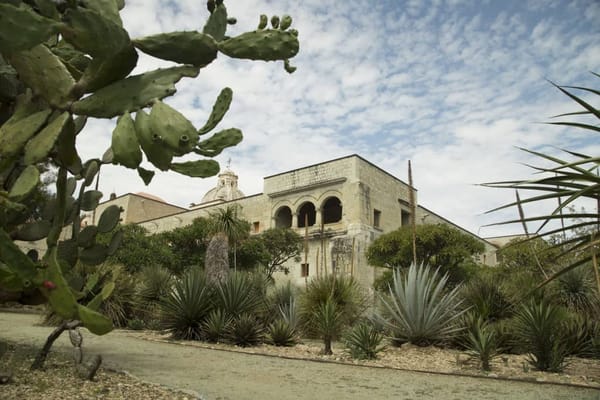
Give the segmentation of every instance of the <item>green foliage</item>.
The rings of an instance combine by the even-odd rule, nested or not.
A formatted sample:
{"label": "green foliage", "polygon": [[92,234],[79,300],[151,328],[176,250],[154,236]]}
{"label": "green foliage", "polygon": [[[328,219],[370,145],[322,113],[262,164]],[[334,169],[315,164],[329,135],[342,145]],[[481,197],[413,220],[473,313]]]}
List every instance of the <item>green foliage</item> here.
{"label": "green foliage", "polygon": [[323,354],[330,355],[332,354],[332,342],[340,333],[343,328],[343,312],[332,297],[329,297],[323,302],[319,304],[317,308],[313,311],[310,322],[311,322],[311,327],[318,336],[322,338],[324,345]]}
{"label": "green foliage", "polygon": [[277,319],[268,325],[267,330],[267,335],[269,342],[276,346],[283,346],[287,347],[294,346],[297,342],[297,334],[296,330],[294,326],[284,319]]}
{"label": "green foliage", "polygon": [[481,274],[467,283],[460,292],[460,296],[464,299],[464,305],[485,322],[498,320],[512,316],[512,305],[501,287],[503,283],[501,277],[496,274]]}
{"label": "green foliage", "polygon": [[427,266],[417,266],[413,264],[404,276],[398,271],[394,273],[394,284],[390,287],[388,296],[378,295],[382,305],[382,311],[377,314],[377,319],[387,327],[395,343],[410,342],[419,346],[423,346],[449,339],[457,332],[457,328],[452,322],[462,314],[459,308],[461,301],[458,297],[460,287],[456,287],[450,291],[445,290],[448,275],[440,276],[438,272]]}
{"label": "green foliage", "polygon": [[244,241],[238,250],[240,263],[253,266],[260,266],[270,281],[275,272],[289,273],[289,269],[283,265],[291,259],[299,262],[299,257],[302,250],[302,237],[291,229],[279,228],[273,228],[266,230],[259,235],[255,235]]}
{"label": "green foliage", "polygon": [[[553,274],[544,280],[542,284],[546,284],[564,273],[593,261],[596,265],[600,240],[598,228],[598,212],[576,212],[565,216],[564,212],[574,205],[575,201],[589,199],[595,203],[600,196],[600,187],[598,183],[598,169],[600,162],[598,157],[565,150],[570,159],[563,159],[539,152],[521,149],[547,162],[545,166],[532,166],[539,176],[533,179],[488,183],[483,185],[491,187],[528,190],[533,195],[521,200],[517,194],[517,201],[502,206],[490,211],[491,212],[516,206],[520,211],[519,219],[502,222],[501,224],[519,224],[525,227],[531,223],[538,225],[535,238],[551,238],[557,236],[564,238],[552,248],[560,252],[560,257],[566,264],[560,266]],[[596,89],[583,87],[553,85],[581,107],[577,111],[556,116],[557,117],[575,116],[587,118],[583,120],[560,121],[552,122],[548,124],[571,127],[584,130],[587,134],[597,134],[599,130],[597,123],[600,118],[600,110],[581,97],[574,94],[576,92],[592,96],[599,96],[600,92]],[[537,213],[532,216],[525,216],[522,211],[523,205],[530,206],[532,210],[543,210],[547,208],[538,206],[550,202],[557,204],[550,213]],[[551,227],[552,222],[561,222],[557,228]],[[595,76],[600,78],[598,74],[591,72]]]}
{"label": "green foliage", "polygon": [[385,348],[381,344],[383,340],[383,335],[372,323],[366,322],[362,322],[354,326],[350,330],[344,337],[344,341],[346,346],[350,352],[351,356],[356,359],[373,359],[377,358],[377,354]]}
{"label": "green foliage", "polygon": [[468,316],[472,321],[469,328],[466,333],[465,346],[471,354],[479,359],[481,368],[485,371],[490,371],[490,363],[493,358],[498,355],[498,351],[499,351],[496,331],[481,317],[475,317],[476,314],[471,314]]}
{"label": "green foliage", "polygon": [[300,315],[303,325],[303,329],[308,336],[316,335],[320,336],[319,331],[316,327],[319,323],[315,319],[317,315],[322,309],[323,304],[328,302],[334,304],[327,307],[335,309],[335,311],[340,323],[340,329],[346,326],[351,325],[361,318],[368,305],[367,299],[360,285],[353,277],[329,275],[330,276],[321,276],[314,278],[309,281],[305,291],[300,296],[299,301]]}
{"label": "green foliage", "polygon": [[210,342],[218,342],[226,336],[228,332],[232,322],[232,318],[220,309],[213,309],[208,315],[202,325],[203,330],[204,338]]}
{"label": "green foliage", "polygon": [[262,324],[258,321],[256,317],[248,313],[243,313],[233,319],[229,328],[228,337],[231,342],[242,347],[254,346],[260,343],[263,338],[263,329]]}
{"label": "green foliage", "polygon": [[263,293],[251,279],[248,274],[236,273],[230,275],[225,281],[221,282],[216,285],[215,302],[215,307],[219,309],[228,317],[234,318],[243,314],[253,314],[259,311],[259,307],[263,304]]}
{"label": "green foliage", "polygon": [[164,299],[160,302],[161,312],[161,326],[176,339],[193,340],[198,340],[202,338],[203,334],[203,323],[210,312],[213,308],[212,301],[212,290],[208,284],[202,270],[197,269],[192,269],[186,273],[183,277],[177,280],[172,289]]}
{"label": "green foliage", "polygon": [[566,356],[570,353],[563,329],[566,319],[566,315],[563,309],[546,301],[537,302],[533,300],[522,305],[517,313],[515,321],[515,332],[524,345],[525,349],[529,354],[529,362],[539,370],[544,371],[559,372],[563,370]]}
{"label": "green foliage", "polygon": [[[416,226],[416,238],[417,260],[421,263],[449,274],[451,282],[456,284],[468,277],[465,270],[469,264],[473,264],[472,256],[484,252],[484,245],[473,237],[445,224],[429,224]],[[413,259],[412,252],[412,232],[410,226],[406,226],[382,235],[371,244],[367,251],[367,259],[371,265],[382,267],[408,268],[411,264]]]}
{"label": "green foliage", "polygon": [[[181,272],[181,267],[186,268],[186,267],[203,265],[210,233],[210,225],[208,219],[204,218],[195,218],[191,224],[158,234],[162,238],[158,241],[167,243],[171,253],[176,259],[171,269],[176,272]],[[175,265],[180,266],[180,268],[175,268]]]}
{"label": "green foliage", "polygon": [[570,309],[585,314],[593,314],[595,309],[599,303],[599,299],[598,294],[594,286],[593,277],[589,268],[579,268],[568,271],[557,278],[556,282],[556,290],[558,294],[558,299],[561,304]]}
{"label": "green foliage", "polygon": [[[53,310],[64,318],[79,318],[92,331],[103,334],[110,329],[107,318],[77,302],[79,295],[71,291],[64,275],[79,261],[90,266],[100,265],[110,256],[116,261],[115,251],[125,234],[119,231],[103,243],[96,241],[98,235],[112,232],[121,216],[118,207],[109,207],[100,216],[97,227],[88,229],[81,237],[80,213],[95,209],[101,196],[100,192],[88,190],[101,166],[111,162],[135,169],[147,184],[155,172],[139,167],[144,153],[149,162],[162,170],[171,170],[191,176],[210,176],[219,172],[217,161],[204,159],[190,160],[190,156],[214,157],[224,149],[240,142],[242,135],[240,130],[233,128],[222,130],[200,141],[200,134],[207,135],[221,121],[231,102],[231,90],[226,90],[228,99],[217,104],[210,123],[199,130],[184,116],[160,101],[176,92],[175,84],[184,77],[196,77],[202,68],[215,59],[221,43],[229,40],[226,36],[227,25],[233,22],[222,3],[209,5],[210,14],[203,32],[172,32],[131,41],[118,13],[125,3],[112,1],[92,2],[1,2],[0,51],[0,239],[0,289],[14,291],[37,290],[47,298]],[[291,70],[288,59],[296,54],[299,46],[296,32],[279,29],[262,42],[234,40],[223,46],[232,57],[243,54],[245,45],[252,45],[259,59],[283,60],[286,70]],[[77,139],[87,117],[118,118],[111,145],[104,157],[82,161],[77,151]],[[31,213],[30,204],[39,185],[40,172],[47,164],[57,168],[56,199],[48,204],[41,216],[43,220],[26,221]],[[152,259],[136,254],[123,257],[126,268],[131,272],[138,271],[141,266],[157,264],[167,266],[170,259],[164,247],[152,245],[146,252]],[[34,262],[16,254],[19,250],[11,242],[17,238],[30,240],[46,238],[48,249],[45,255]],[[130,75],[138,60],[136,46],[154,57],[185,64]],[[71,225],[70,235],[60,235],[67,225]],[[185,162],[175,161],[179,156],[187,156]],[[150,117],[141,110],[150,106]]]}

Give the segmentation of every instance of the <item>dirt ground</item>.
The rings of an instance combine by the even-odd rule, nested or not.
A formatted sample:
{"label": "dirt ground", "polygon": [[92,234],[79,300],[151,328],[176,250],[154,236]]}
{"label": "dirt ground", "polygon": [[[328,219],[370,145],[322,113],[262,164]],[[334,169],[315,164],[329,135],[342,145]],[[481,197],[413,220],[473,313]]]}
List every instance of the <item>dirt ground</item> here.
{"label": "dirt ground", "polygon": [[[407,371],[395,369],[340,363],[345,360],[340,350],[331,361],[312,354],[319,348],[307,344],[299,346],[294,350],[319,361],[314,361],[256,354],[260,352],[268,353],[263,346],[246,350],[254,353],[245,353],[223,348],[206,348],[196,344],[167,342],[160,336],[141,338],[139,333],[128,331],[116,331],[102,337],[84,333],[84,351],[89,354],[102,353],[106,367],[127,371],[142,380],[198,393],[198,398],[209,399],[386,399],[511,399],[600,399],[599,376],[587,376],[597,374],[597,364],[589,365],[584,380],[594,387],[587,388],[550,384],[548,375],[526,377],[534,382],[494,379]],[[0,313],[0,338],[40,347],[51,328],[35,326],[40,316],[11,313]],[[434,348],[430,350],[403,348],[397,349],[399,358],[421,350],[421,364],[443,364],[453,372],[477,371],[476,366],[470,366],[467,360]],[[492,376],[503,374],[501,366],[517,369],[516,362],[499,359],[493,368]],[[71,349],[66,335],[56,343],[57,350],[66,351]],[[571,376],[567,373],[557,377],[568,382]],[[0,399],[4,397],[0,386]]]}

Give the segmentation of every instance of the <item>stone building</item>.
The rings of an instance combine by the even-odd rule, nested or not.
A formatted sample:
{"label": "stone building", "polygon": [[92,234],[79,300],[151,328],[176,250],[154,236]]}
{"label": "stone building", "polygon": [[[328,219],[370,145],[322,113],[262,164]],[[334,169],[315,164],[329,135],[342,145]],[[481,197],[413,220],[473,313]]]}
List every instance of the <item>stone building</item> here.
{"label": "stone building", "polygon": [[[239,204],[241,216],[251,223],[252,234],[257,234],[268,228],[281,227],[293,229],[307,239],[307,249],[300,262],[289,261],[290,274],[277,276],[278,279],[289,279],[298,284],[310,277],[333,272],[351,274],[364,284],[370,286],[377,274],[376,268],[368,265],[365,254],[370,243],[380,235],[408,224],[410,220],[409,185],[356,154],[340,158],[265,177],[263,193],[246,196],[238,189],[238,176],[228,168],[218,176],[217,186],[206,193],[199,204],[192,204],[191,209],[183,209],[142,193],[119,196],[101,204],[96,213],[96,219],[107,206],[117,204],[124,209],[123,219],[124,223],[138,223],[153,233],[169,230],[189,224],[196,218],[206,216],[215,209],[232,204]],[[474,237],[485,245],[485,253],[480,255],[480,261],[488,265],[495,265],[496,246],[456,225],[424,207],[417,206],[416,224],[432,224],[441,223],[448,224]],[[418,191],[413,188],[416,200]]]}

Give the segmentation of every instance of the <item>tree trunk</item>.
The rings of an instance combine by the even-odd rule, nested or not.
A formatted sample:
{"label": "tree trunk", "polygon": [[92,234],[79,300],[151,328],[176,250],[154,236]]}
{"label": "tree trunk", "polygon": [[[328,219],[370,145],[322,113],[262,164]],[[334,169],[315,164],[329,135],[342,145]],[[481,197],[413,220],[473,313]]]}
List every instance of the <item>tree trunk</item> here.
{"label": "tree trunk", "polygon": [[207,248],[205,262],[206,275],[209,282],[215,283],[224,281],[228,277],[230,268],[229,263],[229,256],[228,251],[229,245],[227,236],[220,232],[212,237]]}
{"label": "tree trunk", "polygon": [[331,355],[333,354],[332,350],[331,339],[330,337],[324,337],[324,347],[323,354],[327,355]]}
{"label": "tree trunk", "polygon": [[75,320],[71,321],[63,321],[48,337],[43,347],[38,354],[35,359],[31,366],[31,370],[37,370],[43,368],[44,363],[50,351],[53,344],[60,336],[65,330],[73,329],[82,325],[81,321]]}

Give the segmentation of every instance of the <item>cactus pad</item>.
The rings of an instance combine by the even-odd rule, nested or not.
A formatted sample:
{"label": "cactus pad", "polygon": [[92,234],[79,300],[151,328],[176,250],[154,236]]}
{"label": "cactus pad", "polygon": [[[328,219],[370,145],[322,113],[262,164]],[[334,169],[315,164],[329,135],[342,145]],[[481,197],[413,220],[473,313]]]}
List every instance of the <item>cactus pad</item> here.
{"label": "cactus pad", "polygon": [[216,133],[208,139],[200,142],[196,148],[195,152],[204,156],[213,157],[221,153],[225,148],[234,146],[241,142],[243,137],[242,133],[239,129],[231,128]]}
{"label": "cactus pad", "polygon": [[205,125],[198,131],[200,135],[204,134],[210,131],[215,128],[222,119],[229,108],[232,100],[233,94],[232,90],[226,86],[220,93],[218,97],[213,106],[212,111]]}
{"label": "cactus pad", "polygon": [[220,169],[218,162],[211,160],[199,160],[197,161],[193,161],[181,163],[172,163],[171,166],[172,170],[181,174],[192,177],[208,177],[216,175]]}
{"label": "cactus pad", "polygon": [[119,207],[115,205],[111,205],[104,210],[101,215],[98,222],[97,226],[100,233],[105,233],[109,232],[115,228],[118,223],[120,219],[120,213],[121,211]]}
{"label": "cactus pad", "polygon": [[142,74],[129,77],[123,80],[115,82],[97,91],[93,94],[72,104],[72,110],[75,114],[92,116],[99,118],[111,118],[129,112],[138,110],[150,104],[156,99],[161,99],[176,92],[175,85],[182,77],[196,77],[199,72],[198,68],[190,66],[181,66],[163,69],[159,69]]}
{"label": "cactus pad", "polygon": [[52,35],[58,33],[61,24],[38,14],[29,7],[24,5],[17,7],[13,5],[2,2],[0,5],[0,53],[9,54],[29,49],[43,42]]}
{"label": "cactus pad", "polygon": [[175,155],[183,155],[191,152],[197,143],[199,135],[192,123],[178,111],[166,104],[160,101],[156,101],[153,106],[150,115],[150,127],[154,136],[159,136],[167,147],[173,151]]}
{"label": "cactus pad", "polygon": [[158,58],[184,64],[190,64],[201,67],[208,65],[217,57],[217,44],[211,35],[194,31],[187,31],[183,32],[176,32],[166,33],[149,36],[140,39],[136,39],[132,42],[137,48],[145,53]]}
{"label": "cactus pad", "polygon": [[136,113],[135,126],[138,140],[148,160],[155,166],[161,170],[165,171],[169,169],[173,156],[173,152],[167,148],[159,137],[155,137],[150,126],[150,118],[142,109]]}
{"label": "cactus pad", "polygon": [[29,116],[15,121],[10,120],[0,127],[0,155],[7,157],[15,155],[19,153],[26,143],[45,123],[52,110],[43,110]]}
{"label": "cactus pad", "polygon": [[14,200],[20,200],[26,198],[36,188],[40,181],[40,175],[39,171],[35,165],[30,165],[23,170],[13,185],[9,193],[9,197]]}
{"label": "cactus pad", "polygon": [[227,27],[227,12],[226,8],[224,4],[219,4],[211,13],[203,29],[203,33],[204,33],[213,37],[215,41],[219,42],[224,38]]}
{"label": "cactus pad", "polygon": [[113,163],[122,165],[133,169],[138,167],[142,160],[142,155],[136,133],[134,123],[129,113],[126,113],[118,118],[116,126],[112,134],[112,139]]}
{"label": "cactus pad", "polygon": [[142,179],[145,185],[149,185],[155,174],[155,172],[153,171],[144,169],[144,168],[139,167],[137,168],[138,174]]}
{"label": "cactus pad", "polygon": [[26,165],[29,165],[41,162],[46,159],[48,155],[53,148],[58,138],[68,121],[71,117],[69,113],[64,112],[53,120],[32,139],[25,145],[25,152],[24,161]]}
{"label": "cactus pad", "polygon": [[251,32],[247,32],[219,43],[219,51],[233,58],[269,61],[284,60],[295,56],[299,50],[299,43],[297,37],[290,32],[275,29],[269,30],[259,30]]}

